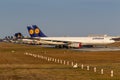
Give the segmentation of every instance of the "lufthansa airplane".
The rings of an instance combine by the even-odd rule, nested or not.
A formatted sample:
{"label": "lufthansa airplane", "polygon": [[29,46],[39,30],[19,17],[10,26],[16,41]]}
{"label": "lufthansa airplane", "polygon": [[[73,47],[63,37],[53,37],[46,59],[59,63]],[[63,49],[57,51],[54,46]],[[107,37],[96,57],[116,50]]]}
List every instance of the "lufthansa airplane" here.
{"label": "lufthansa airplane", "polygon": [[64,48],[80,48],[84,46],[89,47],[93,47],[95,45],[104,45],[114,43],[116,39],[116,37],[101,36],[86,37],[49,37],[44,34],[36,25],[32,25],[32,28],[31,26],[27,26],[28,31],[31,37],[39,42],[39,44],[54,45],[55,47]]}

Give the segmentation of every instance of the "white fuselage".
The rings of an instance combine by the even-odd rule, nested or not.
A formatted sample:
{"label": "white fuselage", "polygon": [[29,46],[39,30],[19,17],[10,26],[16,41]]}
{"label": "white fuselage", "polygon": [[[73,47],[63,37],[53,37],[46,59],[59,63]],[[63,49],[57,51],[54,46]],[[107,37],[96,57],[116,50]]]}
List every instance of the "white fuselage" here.
{"label": "white fuselage", "polygon": [[39,39],[47,41],[53,41],[57,42],[55,41],[62,42],[67,42],[80,43],[83,45],[93,45],[97,44],[95,45],[100,44],[108,44],[113,43],[116,41],[112,40],[112,37],[42,37]]}

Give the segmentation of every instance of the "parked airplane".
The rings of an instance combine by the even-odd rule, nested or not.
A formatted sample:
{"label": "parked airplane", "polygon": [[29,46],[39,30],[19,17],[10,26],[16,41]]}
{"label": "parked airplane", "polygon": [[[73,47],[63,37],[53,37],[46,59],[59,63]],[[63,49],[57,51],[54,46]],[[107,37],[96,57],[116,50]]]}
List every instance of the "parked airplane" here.
{"label": "parked airplane", "polygon": [[28,31],[29,33],[32,38],[36,39],[41,43],[39,44],[53,45],[60,48],[66,47],[67,48],[80,48],[84,46],[91,47],[95,45],[102,45],[114,43],[116,41],[112,38],[114,37],[102,36],[98,37],[100,36],[93,37],[47,37],[36,25],[32,25],[32,27],[28,26],[27,25]]}

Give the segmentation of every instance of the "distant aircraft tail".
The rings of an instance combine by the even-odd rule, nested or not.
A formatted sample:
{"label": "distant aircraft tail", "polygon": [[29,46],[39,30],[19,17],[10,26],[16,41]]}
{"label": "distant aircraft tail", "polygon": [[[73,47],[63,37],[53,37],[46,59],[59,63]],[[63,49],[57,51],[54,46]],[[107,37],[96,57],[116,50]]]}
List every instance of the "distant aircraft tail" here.
{"label": "distant aircraft tail", "polygon": [[16,39],[20,39],[24,37],[22,34],[23,33],[17,32],[19,33],[15,33],[14,35]]}
{"label": "distant aircraft tail", "polygon": [[[36,25],[32,25],[32,27],[31,26],[27,26],[27,27],[29,34],[31,37],[47,37]],[[33,28],[32,28],[33,27]]]}
{"label": "distant aircraft tail", "polygon": [[35,35],[38,37],[48,37],[36,26],[38,25],[32,25],[32,26],[34,30]]}
{"label": "distant aircraft tail", "polygon": [[27,26],[28,32],[31,37],[35,37],[37,35],[34,34],[34,30],[31,26]]}

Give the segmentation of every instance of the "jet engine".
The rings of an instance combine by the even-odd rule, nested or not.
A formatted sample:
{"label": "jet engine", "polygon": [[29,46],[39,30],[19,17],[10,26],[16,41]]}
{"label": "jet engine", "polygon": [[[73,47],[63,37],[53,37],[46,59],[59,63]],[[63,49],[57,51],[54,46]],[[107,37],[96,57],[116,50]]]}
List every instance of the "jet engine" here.
{"label": "jet engine", "polygon": [[82,46],[82,44],[80,43],[70,43],[68,46],[68,47],[73,48],[81,48]]}

